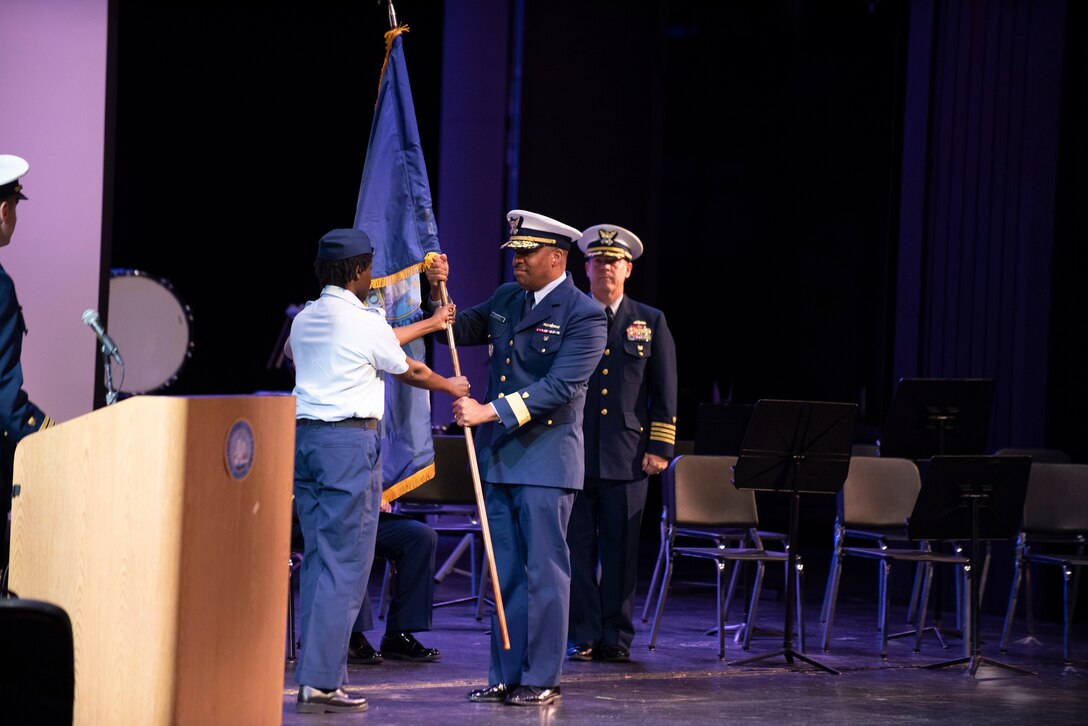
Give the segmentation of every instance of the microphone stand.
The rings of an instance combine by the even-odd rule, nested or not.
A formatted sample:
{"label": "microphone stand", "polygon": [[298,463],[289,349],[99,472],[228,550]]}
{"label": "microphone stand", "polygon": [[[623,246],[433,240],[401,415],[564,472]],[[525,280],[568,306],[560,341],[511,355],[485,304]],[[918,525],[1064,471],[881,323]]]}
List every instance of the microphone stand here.
{"label": "microphone stand", "polygon": [[103,344],[101,351],[103,358],[104,372],[106,392],[105,399],[105,404],[109,405],[117,401],[119,392],[113,387],[111,357],[107,347]]}

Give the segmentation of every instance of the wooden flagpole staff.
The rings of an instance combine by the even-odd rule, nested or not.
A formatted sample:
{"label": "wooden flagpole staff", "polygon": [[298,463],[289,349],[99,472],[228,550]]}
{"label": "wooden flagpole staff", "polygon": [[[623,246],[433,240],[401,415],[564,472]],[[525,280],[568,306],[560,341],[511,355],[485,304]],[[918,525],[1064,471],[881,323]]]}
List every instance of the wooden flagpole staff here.
{"label": "wooden flagpole staff", "polygon": [[[491,576],[496,614],[505,651],[511,649],[498,575],[495,562],[482,488],[471,427],[465,426],[463,428],[481,526],[481,532]],[[461,376],[460,366],[451,323],[446,325],[446,332],[455,376]],[[445,283],[440,281],[439,288],[443,305],[449,305],[449,300]]]}

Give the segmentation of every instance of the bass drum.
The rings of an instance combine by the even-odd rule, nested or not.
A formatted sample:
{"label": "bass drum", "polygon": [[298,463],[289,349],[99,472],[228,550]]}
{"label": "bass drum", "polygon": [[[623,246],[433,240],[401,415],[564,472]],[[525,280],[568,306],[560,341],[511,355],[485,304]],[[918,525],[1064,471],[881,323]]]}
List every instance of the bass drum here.
{"label": "bass drum", "polygon": [[192,319],[189,307],[181,302],[169,281],[138,270],[113,269],[109,285],[108,322],[110,336],[115,342],[125,364],[120,367],[111,357],[110,362],[113,386],[121,393],[130,394],[152,393],[167,387],[175,381],[192,352],[190,329]]}

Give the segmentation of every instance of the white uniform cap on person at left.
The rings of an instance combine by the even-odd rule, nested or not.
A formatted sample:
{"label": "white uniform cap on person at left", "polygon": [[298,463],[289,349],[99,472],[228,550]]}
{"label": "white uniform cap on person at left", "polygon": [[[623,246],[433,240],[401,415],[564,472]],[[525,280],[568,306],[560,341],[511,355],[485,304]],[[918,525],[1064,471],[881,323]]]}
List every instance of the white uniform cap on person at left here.
{"label": "white uniform cap on person at left", "polygon": [[27,173],[29,166],[28,162],[22,158],[14,155],[0,154],[0,201],[13,195],[21,199],[28,199],[22,192],[22,186],[19,182],[20,178]]}
{"label": "white uniform cap on person at left", "polygon": [[506,218],[510,228],[510,236],[507,242],[501,245],[499,249],[534,250],[544,246],[554,246],[567,251],[582,234],[579,230],[549,217],[520,209],[515,209],[508,212]]}

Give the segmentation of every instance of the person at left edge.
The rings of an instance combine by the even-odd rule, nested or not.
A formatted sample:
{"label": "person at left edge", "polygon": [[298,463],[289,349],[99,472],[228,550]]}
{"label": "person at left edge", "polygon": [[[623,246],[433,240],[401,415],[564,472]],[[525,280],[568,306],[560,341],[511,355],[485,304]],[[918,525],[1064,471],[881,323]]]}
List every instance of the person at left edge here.
{"label": "person at left edge", "polygon": [[[9,550],[9,514],[11,507],[13,464],[16,445],[27,435],[53,425],[54,421],[32,402],[23,388],[23,375],[21,363],[22,342],[27,330],[12,278],[0,265],[0,416],[4,422],[0,439],[0,504],[3,516],[3,530],[0,545],[0,571],[6,572]],[[26,200],[20,180],[28,171],[30,165],[23,159],[15,155],[0,154],[0,249],[11,243],[17,220],[17,208],[21,200]]]}
{"label": "person at left edge", "polygon": [[461,376],[445,378],[405,354],[382,309],[364,305],[371,281],[373,250],[369,237],[359,229],[333,229],[320,239],[314,270],[323,289],[319,298],[306,304],[293,319],[288,344],[294,364],[297,425],[294,482],[294,497],[305,546],[300,574],[300,652],[294,678],[300,686],[295,711],[304,713],[355,712],[367,709],[366,698],[349,695],[342,687],[347,681],[347,655],[350,632],[361,605],[373,561],[382,490],[378,423],[384,413],[384,372],[413,387],[442,391],[456,398],[468,395],[468,380]]}

